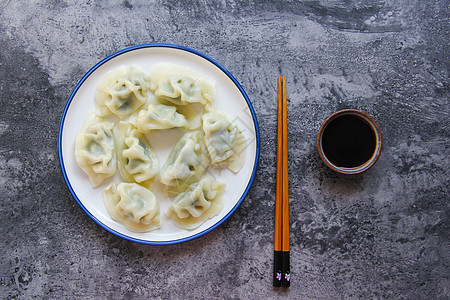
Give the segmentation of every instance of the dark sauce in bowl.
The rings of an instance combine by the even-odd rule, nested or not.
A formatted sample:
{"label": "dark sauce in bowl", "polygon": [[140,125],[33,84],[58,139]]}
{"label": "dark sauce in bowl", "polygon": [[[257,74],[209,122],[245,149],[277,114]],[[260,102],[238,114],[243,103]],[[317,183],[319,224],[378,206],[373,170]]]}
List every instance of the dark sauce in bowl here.
{"label": "dark sauce in bowl", "polygon": [[323,131],[322,144],[323,153],[330,162],[336,166],[347,168],[354,168],[362,165],[371,159],[376,149],[376,135],[374,129],[362,118],[356,115],[350,114],[343,114],[345,115],[338,116],[331,120]]}

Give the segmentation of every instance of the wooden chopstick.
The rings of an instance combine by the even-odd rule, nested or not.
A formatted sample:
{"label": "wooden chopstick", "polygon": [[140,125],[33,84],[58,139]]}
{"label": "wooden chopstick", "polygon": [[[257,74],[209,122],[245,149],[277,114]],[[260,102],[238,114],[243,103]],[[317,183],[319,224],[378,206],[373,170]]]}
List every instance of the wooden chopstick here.
{"label": "wooden chopstick", "polygon": [[280,287],[282,282],[283,267],[282,250],[282,184],[281,186],[282,178],[282,172],[281,172],[283,164],[282,156],[283,146],[282,139],[283,135],[282,124],[282,88],[281,75],[278,78],[278,102],[277,125],[277,149],[276,172],[276,187],[275,210],[275,222],[274,245],[274,259],[273,282],[273,287]]}
{"label": "wooden chopstick", "polygon": [[290,287],[290,250],[289,243],[290,245],[289,234],[290,234],[289,230],[290,226],[289,221],[289,202],[288,179],[288,144],[287,121],[287,106],[286,83],[286,78],[287,77],[283,76],[283,140],[283,180],[282,187],[283,185],[282,216],[282,242],[283,264],[283,270],[282,287]]}
{"label": "wooden chopstick", "polygon": [[286,84],[286,77],[279,76],[278,81],[278,112],[277,135],[277,154],[276,189],[275,212],[275,229],[274,252],[274,264],[273,285],[277,287],[281,286],[286,287],[290,287],[290,271],[289,226],[289,204],[288,181],[288,158],[287,135],[287,107]]}

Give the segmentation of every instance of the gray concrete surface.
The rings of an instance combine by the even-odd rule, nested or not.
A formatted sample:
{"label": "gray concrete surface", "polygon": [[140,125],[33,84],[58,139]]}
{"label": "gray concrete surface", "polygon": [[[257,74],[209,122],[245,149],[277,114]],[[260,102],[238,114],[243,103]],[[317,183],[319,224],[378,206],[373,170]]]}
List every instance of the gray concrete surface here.
{"label": "gray concrete surface", "polygon": [[[0,297],[4,299],[259,299],[445,299],[450,298],[449,263],[449,10],[447,1],[368,0],[352,1],[203,1],[16,1],[1,0],[0,8]],[[261,134],[261,157],[256,179],[248,195],[236,213],[217,229],[193,241],[173,246],[149,246],[129,242],[109,233],[94,223],[75,202],[65,184],[59,167],[57,144],[60,117],[70,93],[85,72],[102,58],[127,46],[152,42],[174,43],[197,49],[214,58],[234,74],[249,95],[258,117]],[[372,114],[380,124],[384,137],[384,149],[378,163],[365,174],[353,177],[338,176],[323,165],[315,149],[315,137],[321,122],[331,113],[342,108],[358,108]],[[274,289],[271,285],[275,182],[276,78],[280,74],[288,77],[289,135],[290,139],[289,160],[291,208],[291,259],[292,285],[290,289]]]}

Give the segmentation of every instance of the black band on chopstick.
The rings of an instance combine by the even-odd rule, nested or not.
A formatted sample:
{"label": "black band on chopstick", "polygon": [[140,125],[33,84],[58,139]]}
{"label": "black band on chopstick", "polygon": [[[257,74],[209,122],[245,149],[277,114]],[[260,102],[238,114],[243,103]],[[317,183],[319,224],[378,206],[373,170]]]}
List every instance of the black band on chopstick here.
{"label": "black band on chopstick", "polygon": [[283,258],[282,251],[274,251],[274,260],[273,279],[273,286],[276,287],[280,287],[282,284],[282,279],[283,273],[282,269],[283,263]]}
{"label": "black band on chopstick", "polygon": [[282,286],[285,287],[290,287],[290,252],[288,251],[284,252],[283,250],[282,254],[283,266],[282,271],[283,269],[282,280]]}

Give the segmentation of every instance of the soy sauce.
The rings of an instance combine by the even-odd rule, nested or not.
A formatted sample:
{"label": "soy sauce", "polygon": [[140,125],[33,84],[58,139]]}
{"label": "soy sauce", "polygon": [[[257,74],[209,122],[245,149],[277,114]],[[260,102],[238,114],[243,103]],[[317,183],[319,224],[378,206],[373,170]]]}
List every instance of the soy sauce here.
{"label": "soy sauce", "polygon": [[362,118],[351,114],[344,114],[346,115],[339,116],[330,121],[324,130],[322,138],[322,146],[324,154],[331,163],[339,167],[354,168],[362,165],[370,159],[375,152],[376,144],[376,138],[375,133],[371,126]]}

